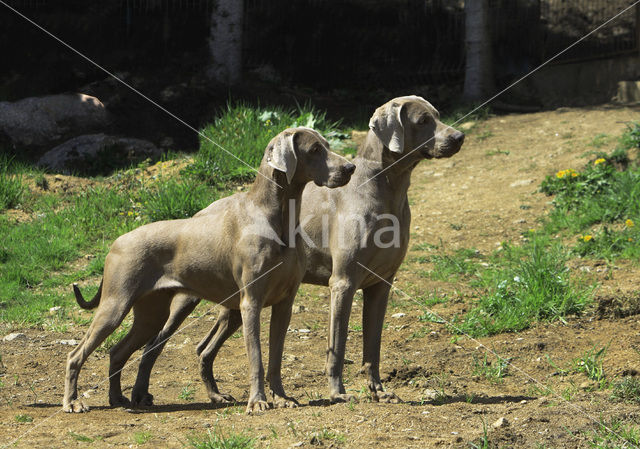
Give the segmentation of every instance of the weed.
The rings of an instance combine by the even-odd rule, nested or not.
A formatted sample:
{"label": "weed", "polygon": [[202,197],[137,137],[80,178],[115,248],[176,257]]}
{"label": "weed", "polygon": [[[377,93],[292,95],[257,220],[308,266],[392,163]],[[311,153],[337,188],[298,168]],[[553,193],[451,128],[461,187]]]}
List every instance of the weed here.
{"label": "weed", "polygon": [[17,414],[19,415],[15,415],[15,420],[20,423],[29,423],[33,421],[33,417],[27,414]]}
{"label": "weed", "polygon": [[96,440],[94,440],[94,438],[71,431],[70,432],[69,430],[68,435],[77,441],[82,442],[86,442],[91,443]]}
{"label": "weed", "polygon": [[491,445],[488,436],[488,430],[487,425],[485,420],[483,418],[482,422],[483,428],[483,435],[477,443],[473,442],[469,443],[471,448],[476,449],[491,449]]}
{"label": "weed", "polygon": [[151,432],[147,431],[143,431],[134,433],[132,438],[135,444],[142,445],[148,442],[153,436]]}
{"label": "weed", "polygon": [[618,448],[622,449],[625,448],[640,447],[640,428],[637,427],[630,423],[626,423],[620,419],[612,418],[609,422],[601,421],[595,430],[586,432],[586,435],[590,441],[588,441],[590,447],[599,449]]}
{"label": "weed", "polygon": [[626,376],[621,380],[614,382],[613,387],[613,391],[611,395],[611,399],[615,400],[640,403],[640,379],[630,376]]}
{"label": "weed", "polygon": [[502,382],[504,376],[506,376],[508,371],[509,359],[505,359],[498,356],[494,362],[489,361],[486,352],[483,358],[478,358],[474,353],[473,358],[473,364],[472,369],[473,375],[484,377],[493,382],[498,383]]}
{"label": "weed", "polygon": [[195,388],[190,384],[186,385],[188,386],[183,387],[179,395],[179,398],[186,401],[191,402],[195,399]]}
{"label": "weed", "polygon": [[597,382],[602,385],[605,379],[605,374],[603,366],[603,359],[609,346],[607,345],[599,349],[594,346],[592,349],[586,351],[583,356],[574,360],[574,367],[575,372],[579,372],[586,374],[588,378]]}
{"label": "weed", "polygon": [[441,280],[445,281],[456,280],[462,276],[470,277],[476,273],[478,268],[474,259],[478,259],[482,257],[478,251],[473,249],[461,249],[456,251],[452,254],[438,254],[430,256],[426,256],[423,260],[434,264],[433,269],[429,272],[425,272],[424,275],[436,280]]}
{"label": "weed", "polygon": [[192,435],[187,437],[190,448],[197,449],[251,449],[254,447],[255,439],[243,434],[231,434],[227,436],[220,433],[212,433],[209,431],[206,435],[200,436],[196,436]]}
{"label": "weed", "polygon": [[485,153],[486,156],[491,156],[503,154],[504,155],[509,155],[511,151],[507,150],[501,150],[497,148],[496,149],[490,150]]}
{"label": "weed", "polygon": [[345,438],[343,434],[324,428],[322,430],[318,431],[312,433],[310,441],[312,445],[323,445],[323,441],[330,440],[339,443],[345,442]]}

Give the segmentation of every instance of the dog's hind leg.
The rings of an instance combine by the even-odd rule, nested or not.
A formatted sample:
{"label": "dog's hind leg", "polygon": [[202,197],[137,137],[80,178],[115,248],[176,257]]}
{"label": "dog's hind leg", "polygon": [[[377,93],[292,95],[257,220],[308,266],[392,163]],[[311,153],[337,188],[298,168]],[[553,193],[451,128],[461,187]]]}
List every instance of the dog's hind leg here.
{"label": "dog's hind leg", "polygon": [[213,403],[225,403],[236,402],[232,395],[220,393],[214,378],[212,367],[215,359],[219,350],[224,343],[242,324],[242,319],[240,311],[224,308],[222,308],[218,318],[213,328],[210,332],[200,343],[197,350],[200,357],[200,369],[201,377],[207,389],[208,396]]}
{"label": "dog's hind leg", "polygon": [[150,377],[154,364],[161,353],[168,340],[177,330],[182,323],[195,308],[200,303],[200,299],[183,294],[178,294],[172,300],[169,318],[159,334],[147,344],[141,359],[135,384],[133,388],[131,401],[133,406],[139,405],[148,406],[153,405],[153,395],[149,393],[149,385]]}
{"label": "dog's hind leg", "polygon": [[92,322],[87,332],[77,347],[69,353],[67,359],[65,385],[65,392],[63,402],[63,410],[66,412],[84,412],[90,410],[82,401],[78,399],[77,384],[78,377],[80,370],[88,357],[120,324],[131,308],[130,303],[111,297],[103,297]]}
{"label": "dog's hind leg", "polygon": [[157,291],[148,294],[136,301],[134,305],[134,322],[126,336],[111,349],[109,375],[110,384],[109,389],[109,402],[111,406],[131,407],[131,402],[123,396],[121,386],[121,372],[127,361],[135,351],[139,349],[159,332],[169,316],[169,308],[173,292],[169,291]]}

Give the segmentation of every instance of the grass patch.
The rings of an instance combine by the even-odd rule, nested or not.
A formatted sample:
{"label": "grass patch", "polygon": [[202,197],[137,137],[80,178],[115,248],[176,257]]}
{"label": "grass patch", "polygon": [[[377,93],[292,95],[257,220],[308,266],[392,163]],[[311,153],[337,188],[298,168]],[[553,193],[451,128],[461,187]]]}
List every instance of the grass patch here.
{"label": "grass patch", "polygon": [[17,165],[6,155],[0,154],[0,211],[16,207],[22,202],[28,190],[26,186],[23,183],[22,176],[19,172]]}
{"label": "grass patch", "polygon": [[492,335],[503,332],[513,332],[526,329],[533,321],[561,319],[565,316],[580,313],[590,302],[590,288],[580,287],[571,282],[569,270],[566,265],[567,253],[563,246],[532,233],[531,240],[521,247],[504,244],[503,251],[497,253],[493,264],[481,273],[476,284],[486,291],[468,314],[460,321],[456,316],[454,331],[468,334],[475,337]]}
{"label": "grass patch", "polygon": [[605,381],[605,374],[603,364],[604,357],[608,348],[608,345],[598,349],[595,347],[585,352],[582,357],[574,360],[575,372],[584,373],[588,378],[597,382],[598,382],[602,387]]}
{"label": "grass patch", "polygon": [[486,353],[481,359],[475,354],[473,354],[472,371],[473,375],[483,377],[495,383],[500,383],[507,374],[508,373],[509,359],[504,359],[498,356],[494,361],[490,361]]}
{"label": "grass patch", "polygon": [[635,224],[640,222],[640,168],[637,163],[632,163],[627,151],[633,148],[637,149],[640,144],[640,124],[628,125],[627,130],[619,140],[618,148],[610,154],[595,153],[595,159],[590,161],[580,172],[570,168],[558,171],[555,175],[546,177],[541,186],[541,191],[553,197],[554,208],[545,223],[543,231],[549,235],[561,232],[580,234],[573,250],[576,255],[610,260],[618,258],[635,259],[640,258],[640,230]]}
{"label": "grass patch", "polygon": [[596,429],[592,431],[586,432],[589,446],[596,449],[625,448],[640,447],[640,429],[631,423],[627,423],[622,420],[613,418],[609,422],[601,421]]}
{"label": "grass patch", "polygon": [[625,376],[624,378],[618,381],[614,382],[612,396],[611,394],[611,399],[619,401],[632,402],[640,404],[640,379],[635,377]]}
{"label": "grass patch", "polygon": [[[219,193],[206,185],[191,179],[187,179],[182,182],[169,178],[162,178],[158,183],[141,191],[138,196],[139,201],[137,204],[150,221],[155,221],[188,218],[205,208],[220,197]],[[127,212],[135,215],[137,210]]]}
{"label": "grass patch", "polygon": [[253,107],[240,103],[228,105],[226,110],[211,124],[207,125],[201,130],[204,136],[200,140],[200,151],[195,155],[193,164],[185,169],[186,174],[212,185],[220,185],[233,180],[254,179],[254,168],[259,167],[266,146],[273,137],[286,128],[300,126],[306,126],[316,129],[327,139],[334,150],[341,148],[343,139],[350,137],[338,129],[338,123],[327,120],[326,114],[309,105],[300,106],[295,110],[280,108],[271,108]]}
{"label": "grass patch", "polygon": [[16,422],[23,423],[28,423],[33,422],[33,417],[27,414],[17,414],[19,415],[15,415],[15,418]]}
{"label": "grass patch", "polygon": [[469,277],[475,275],[478,269],[478,261],[483,256],[476,250],[472,248],[470,249],[460,249],[451,254],[438,254],[427,256],[421,256],[416,259],[419,262],[428,262],[433,264],[433,269],[422,273],[423,276],[436,280],[449,281],[455,281],[462,277]]}
{"label": "grass patch", "polygon": [[133,434],[132,440],[133,440],[135,444],[142,445],[146,443],[153,438],[153,436],[151,432],[147,431],[140,431],[142,432],[137,432]]}
{"label": "grass patch", "polygon": [[188,436],[188,447],[195,449],[251,449],[254,447],[255,439],[243,434],[231,434],[227,436],[223,435],[220,433],[213,433],[209,431],[206,435],[200,436]]}
{"label": "grass patch", "polygon": [[32,221],[18,224],[12,222],[4,215],[0,215],[0,235],[4,236],[0,243],[0,298],[11,298],[6,307],[0,308],[0,320],[30,324],[40,324],[47,317],[49,308],[63,304],[57,288],[77,280],[78,275],[70,276],[69,265],[83,256],[87,251],[96,250],[106,252],[106,247],[118,236],[140,225],[143,221],[120,215],[120,211],[127,210],[131,202],[129,195],[106,189],[88,190],[72,198],[44,197],[38,202],[38,212]]}

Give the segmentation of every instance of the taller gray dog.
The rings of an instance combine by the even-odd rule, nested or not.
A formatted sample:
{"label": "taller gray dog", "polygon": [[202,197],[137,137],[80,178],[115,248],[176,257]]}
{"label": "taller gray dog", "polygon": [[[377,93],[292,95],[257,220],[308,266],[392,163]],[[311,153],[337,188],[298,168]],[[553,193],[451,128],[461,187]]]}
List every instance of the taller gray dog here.
{"label": "taller gray dog", "polygon": [[86,303],[75,284],[76,300],[86,308],[98,307],[90,327],[80,344],[68,355],[63,409],[68,412],[81,412],[89,410],[77,397],[77,379],[82,365],[99,344],[119,325],[133,306],[134,322],[127,336],[111,349],[109,402],[115,406],[130,406],[130,401],[121,394],[120,373],[129,357],[159,331],[168,319],[172,298],[179,292],[213,301],[235,310],[241,315],[249,362],[250,390],[247,413],[268,409],[264,388],[264,375],[260,345],[260,311],[265,306],[272,306],[279,319],[271,321],[269,349],[269,381],[276,406],[286,407],[295,406],[298,402],[286,396],[282,385],[280,371],[283,346],[291,312],[292,303],[305,270],[305,255],[300,236],[293,232],[298,225],[300,199],[305,185],[312,180],[318,186],[337,187],[346,185],[356,167],[342,157],[330,152],[328,142],[319,134],[307,127],[284,130],[269,143],[259,169],[259,174],[248,192],[225,198],[212,204],[207,214],[189,219],[157,222],[143,226],[120,237],[114,242],[105,261],[103,281],[98,292],[91,302]]}
{"label": "taller gray dog", "polygon": [[[369,123],[370,131],[354,162],[358,166],[351,182],[345,188],[330,190],[310,185],[303,191],[300,220],[305,236],[307,266],[303,282],[329,286],[331,290],[331,312],[326,366],[331,400],[335,402],[354,400],[353,396],[345,393],[342,375],[349,319],[355,290],[362,288],[364,296],[363,319],[363,371],[368,374],[370,391],[375,401],[398,402],[396,394],[384,392],[379,373],[381,334],[391,283],[407,251],[411,216],[407,195],[411,172],[422,159],[450,157],[459,151],[464,141],[464,134],[440,122],[438,112],[429,102],[418,96],[397,97],[376,109]],[[171,316],[160,334],[150,342],[142,360],[132,396],[135,403],[152,404],[153,396],[148,393],[149,378],[153,364],[167,339],[200,301],[196,298],[178,294],[171,307]],[[225,402],[233,400],[230,396],[219,393],[212,372],[212,363],[221,345],[240,325],[242,320],[238,311],[223,309],[218,320],[209,334],[198,346],[202,376],[212,402]],[[197,214],[208,214],[208,208]]]}

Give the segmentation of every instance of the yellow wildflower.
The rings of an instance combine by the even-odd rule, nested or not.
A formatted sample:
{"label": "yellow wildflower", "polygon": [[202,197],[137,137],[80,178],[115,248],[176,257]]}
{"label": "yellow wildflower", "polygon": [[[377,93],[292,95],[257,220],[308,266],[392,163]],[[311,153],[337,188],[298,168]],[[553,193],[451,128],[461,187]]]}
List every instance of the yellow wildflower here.
{"label": "yellow wildflower", "polygon": [[633,238],[628,238],[628,241],[631,242],[633,241]]}
{"label": "yellow wildflower", "polygon": [[635,226],[635,224],[632,219],[627,219],[625,222],[625,224],[627,227],[631,227]]}
{"label": "yellow wildflower", "polygon": [[133,211],[128,211],[127,213],[127,217],[128,216],[130,217],[134,215]]}
{"label": "yellow wildflower", "polygon": [[556,173],[556,178],[561,179],[568,176],[573,177],[577,177],[578,175],[579,174],[572,169],[564,169],[566,170],[561,170]]}
{"label": "yellow wildflower", "polygon": [[599,158],[594,161],[594,165],[598,165],[602,163],[606,162],[606,159],[602,158]]}
{"label": "yellow wildflower", "polygon": [[583,235],[579,237],[585,242],[589,242],[588,241],[592,240],[593,236],[588,234],[587,235]]}

